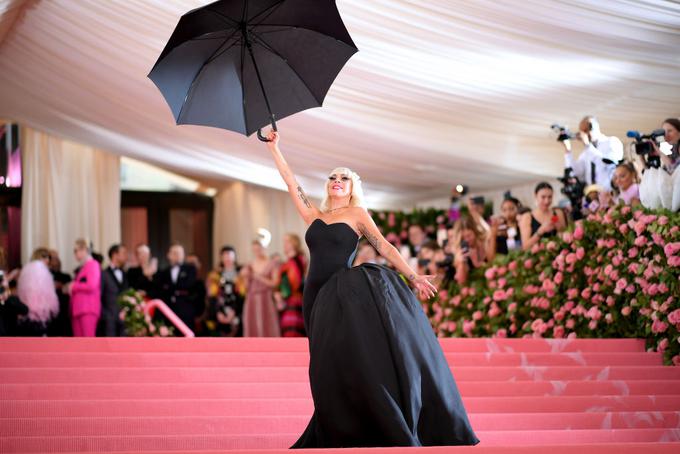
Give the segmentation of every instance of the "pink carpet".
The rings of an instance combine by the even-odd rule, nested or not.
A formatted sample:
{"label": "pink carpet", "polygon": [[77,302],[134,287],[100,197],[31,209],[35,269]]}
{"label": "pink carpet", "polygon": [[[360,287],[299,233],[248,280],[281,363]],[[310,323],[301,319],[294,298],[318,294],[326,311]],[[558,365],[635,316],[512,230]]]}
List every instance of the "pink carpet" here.
{"label": "pink carpet", "polygon": [[[136,452],[251,453],[284,453],[305,427],[313,408],[307,380],[307,344],[305,339],[138,339],[0,338],[0,453],[75,452]],[[481,444],[475,447],[415,448],[421,453],[520,453],[585,454],[680,453],[680,368],[662,366],[659,354],[645,352],[642,340],[445,339],[441,341]],[[413,454],[414,448],[352,449],[370,454]]]}

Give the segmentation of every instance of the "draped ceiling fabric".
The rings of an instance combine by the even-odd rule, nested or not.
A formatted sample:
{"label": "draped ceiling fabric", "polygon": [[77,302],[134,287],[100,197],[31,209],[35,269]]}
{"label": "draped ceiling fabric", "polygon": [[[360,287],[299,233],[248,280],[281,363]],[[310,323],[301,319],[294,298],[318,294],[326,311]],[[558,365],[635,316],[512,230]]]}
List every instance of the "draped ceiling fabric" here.
{"label": "draped ceiling fabric", "polygon": [[55,248],[60,254],[64,271],[71,272],[77,264],[72,253],[75,239],[84,238],[92,242],[94,249],[105,256],[109,246],[120,241],[120,179],[119,156],[62,139],[24,126],[20,133],[24,179],[22,199],[22,263],[28,263],[32,251],[38,247]]}
{"label": "draped ceiling fabric", "polygon": [[[475,191],[500,190],[562,173],[562,152],[548,131],[552,121],[575,125],[584,114],[599,115],[604,132],[624,138],[626,129],[650,130],[659,127],[663,117],[680,115],[680,4],[668,1],[540,0],[478,0],[469,2],[445,0],[337,0],[338,7],[360,52],[351,59],[329,92],[323,108],[310,110],[281,121],[282,149],[310,196],[320,196],[327,171],[339,165],[348,165],[362,176],[371,207],[405,206],[447,194],[454,183],[465,183]],[[283,189],[265,145],[231,132],[196,126],[176,126],[164,99],[146,76],[183,13],[210,2],[206,0],[36,0],[27,2],[23,13],[0,45],[0,114],[40,129],[193,176],[221,180],[239,180]]]}

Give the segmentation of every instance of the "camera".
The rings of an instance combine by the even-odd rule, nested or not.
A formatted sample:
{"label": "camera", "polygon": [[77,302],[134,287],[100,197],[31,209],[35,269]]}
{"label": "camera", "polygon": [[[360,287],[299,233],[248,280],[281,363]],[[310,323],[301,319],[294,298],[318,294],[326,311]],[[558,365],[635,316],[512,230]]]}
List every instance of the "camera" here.
{"label": "camera", "polygon": [[555,123],[551,125],[551,129],[557,134],[557,141],[562,142],[570,139],[574,139],[576,136],[570,132],[567,126],[563,126]]}
{"label": "camera", "polygon": [[648,134],[640,134],[639,131],[631,130],[626,133],[627,137],[635,139],[635,141],[631,144],[636,154],[643,157],[645,163],[648,168],[656,168],[660,167],[660,160],[659,156],[651,155],[655,150],[652,142],[659,144],[664,141],[663,140],[665,133],[664,129],[657,129]]}
{"label": "camera", "polygon": [[565,195],[569,200],[571,204],[573,219],[577,220],[582,218],[581,207],[581,201],[584,195],[585,183],[581,181],[575,176],[572,167],[564,168],[564,176],[557,178],[562,184],[561,193]]}

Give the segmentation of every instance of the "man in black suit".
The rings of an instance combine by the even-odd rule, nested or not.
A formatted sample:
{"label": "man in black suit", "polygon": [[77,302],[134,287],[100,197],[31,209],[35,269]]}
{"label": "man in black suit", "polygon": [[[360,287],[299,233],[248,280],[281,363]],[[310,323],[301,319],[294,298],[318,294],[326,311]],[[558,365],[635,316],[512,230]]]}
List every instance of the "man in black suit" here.
{"label": "man in black suit", "polygon": [[193,265],[185,263],[185,252],[183,246],[177,243],[175,243],[170,246],[167,256],[170,266],[156,273],[154,280],[154,286],[159,293],[158,295],[193,332],[195,329],[194,322],[196,317],[200,314],[203,308],[195,294],[195,288],[197,276],[196,269]]}
{"label": "man in black suit", "polygon": [[121,293],[129,289],[128,279],[123,268],[127,260],[127,251],[125,247],[119,244],[115,244],[109,248],[108,254],[110,265],[102,271],[101,284],[101,293],[102,309],[100,323],[100,334],[107,337],[119,337],[124,335],[124,325],[119,316],[120,310],[118,303],[118,298]]}

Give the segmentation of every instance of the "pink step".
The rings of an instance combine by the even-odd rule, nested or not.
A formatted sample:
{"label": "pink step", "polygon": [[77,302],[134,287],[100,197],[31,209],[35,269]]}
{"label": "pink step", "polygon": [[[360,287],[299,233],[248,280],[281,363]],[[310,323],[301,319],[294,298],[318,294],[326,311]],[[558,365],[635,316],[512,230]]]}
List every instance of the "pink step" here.
{"label": "pink step", "polygon": [[[150,338],[90,338],[86,339],[64,338],[0,338],[0,351],[5,352],[181,352],[251,352],[263,351],[290,352],[308,352],[308,339],[256,338],[170,338],[166,339]],[[446,338],[439,340],[443,350],[449,352],[604,352],[645,352],[645,344],[643,339],[512,339],[490,338]]]}
{"label": "pink step", "polygon": [[[240,435],[224,435],[204,434],[192,436],[183,435],[175,436],[166,435],[158,436],[68,436],[46,437],[6,437],[0,440],[0,452],[37,452],[91,451],[106,450],[113,451],[136,450],[140,451],[153,450],[182,451],[208,449],[278,449],[288,447],[298,438],[298,433],[284,434]],[[556,430],[534,431],[476,431],[478,438],[486,445],[526,445],[627,442],[680,442],[680,429],[614,429],[612,430]]]}
{"label": "pink step", "polygon": [[[164,367],[171,365],[178,367],[198,367],[307,366],[309,362],[308,352],[248,352],[208,353],[201,352],[179,353],[55,353],[0,353],[0,363],[5,367],[21,367],[29,364],[34,367]],[[445,353],[447,360],[453,366],[570,366],[594,366],[598,365],[625,366],[662,365],[661,353],[590,353],[572,352],[570,353]]]}
{"label": "pink step", "polygon": [[[63,436],[119,436],[132,435],[136,436],[159,435],[196,435],[207,434],[238,435],[269,433],[301,433],[305,428],[309,420],[308,416],[200,417],[162,417],[54,418],[16,418],[3,420],[0,424],[0,437]],[[542,430],[605,429],[680,428],[680,414],[676,412],[616,412],[612,413],[576,413],[470,414],[470,420],[476,431]]]}
{"label": "pink step", "polygon": [[[311,415],[313,408],[312,399],[217,399],[197,401],[193,399],[179,399],[147,400],[124,399],[118,400],[91,400],[69,401],[41,400],[4,400],[0,406],[0,418],[28,418],[38,415],[46,417],[121,416],[250,416]],[[470,413],[600,412],[662,411],[677,411],[680,407],[680,395],[670,395],[660,396],[585,396],[513,397],[464,397],[465,406]]]}
{"label": "pink step", "polygon": [[[139,399],[164,399],[179,396],[186,399],[239,398],[311,398],[309,382],[279,383],[239,383],[144,383],[136,384],[98,383],[73,385],[69,384],[0,384],[0,401],[5,400],[43,399],[48,400],[92,400]],[[594,395],[656,395],[677,394],[680,389],[680,380],[616,381],[545,381],[491,382],[459,381],[457,384],[462,395],[471,397],[512,396],[579,396]]]}
{"label": "pink step", "polygon": [[[225,368],[209,367],[175,367],[141,368],[122,367],[112,368],[0,368],[0,384],[5,383],[137,383],[242,382],[296,382],[307,381],[308,371],[306,366],[288,367],[273,367],[229,367]],[[680,367],[658,366],[538,366],[514,367],[456,366],[451,369],[457,381],[529,381],[560,380],[564,381],[615,380],[680,380]]]}
{"label": "pink step", "polygon": [[[583,443],[566,445],[546,444],[538,446],[521,445],[515,446],[490,446],[483,443],[476,446],[442,447],[417,447],[363,448],[313,449],[306,450],[305,454],[452,454],[543,454],[547,453],[556,454],[678,454],[678,443],[609,443],[605,444]],[[243,450],[239,449],[227,450],[192,450],[192,454],[291,454],[289,449],[253,449]],[[116,454],[137,454],[137,451],[116,451]],[[150,454],[164,454],[168,451],[158,451],[154,450],[144,452]],[[98,451],[97,454],[110,453],[113,451]],[[78,454],[94,454],[94,452],[81,452]]]}

